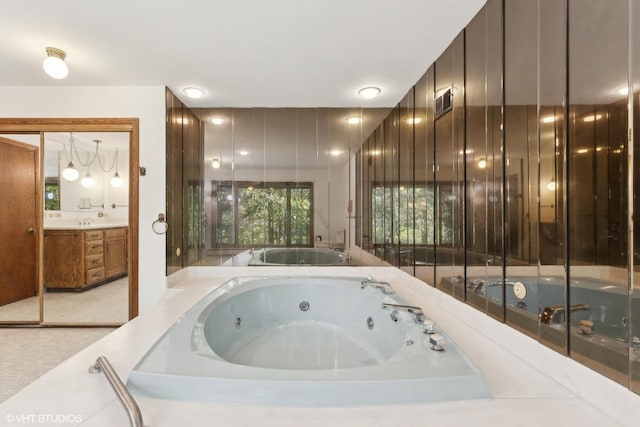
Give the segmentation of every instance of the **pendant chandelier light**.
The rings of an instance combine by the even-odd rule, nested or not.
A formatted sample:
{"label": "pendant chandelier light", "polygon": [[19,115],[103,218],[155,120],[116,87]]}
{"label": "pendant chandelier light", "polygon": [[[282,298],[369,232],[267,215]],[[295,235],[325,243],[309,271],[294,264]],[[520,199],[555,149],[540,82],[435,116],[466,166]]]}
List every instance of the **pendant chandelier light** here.
{"label": "pendant chandelier light", "polygon": [[[80,173],[73,163],[74,156],[79,165],[86,169],[86,173],[81,180],[81,186],[88,188],[94,186],[95,180],[91,175],[90,168],[96,162],[100,168],[104,173],[108,173],[115,168],[115,173],[111,179],[110,182],[113,187],[122,187],[123,181],[118,172],[118,160],[119,154],[117,146],[115,155],[110,167],[106,168],[103,162],[102,158],[99,154],[99,145],[102,141],[97,139],[93,141],[96,145],[92,158],[90,153],[87,153],[87,162],[82,162],[72,133],[71,131],[69,142],[69,153],[66,155],[69,161],[62,173],[63,178],[69,181],[75,181],[80,177]],[[66,154],[66,145],[64,150]]]}

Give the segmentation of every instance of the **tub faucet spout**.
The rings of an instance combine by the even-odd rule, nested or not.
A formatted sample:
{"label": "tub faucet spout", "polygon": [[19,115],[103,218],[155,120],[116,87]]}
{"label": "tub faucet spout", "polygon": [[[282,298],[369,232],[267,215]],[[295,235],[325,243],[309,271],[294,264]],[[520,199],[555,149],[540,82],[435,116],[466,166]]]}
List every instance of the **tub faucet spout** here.
{"label": "tub faucet spout", "polygon": [[361,289],[363,289],[367,286],[371,286],[372,287],[380,290],[385,294],[391,294],[396,293],[388,282],[375,281],[369,280],[363,280],[361,283]]}
{"label": "tub faucet spout", "polygon": [[388,303],[383,303],[382,306],[384,308],[391,308],[395,311],[404,311],[414,315],[415,323],[421,323],[425,320],[425,316],[423,311],[420,307],[414,306],[405,305]]}

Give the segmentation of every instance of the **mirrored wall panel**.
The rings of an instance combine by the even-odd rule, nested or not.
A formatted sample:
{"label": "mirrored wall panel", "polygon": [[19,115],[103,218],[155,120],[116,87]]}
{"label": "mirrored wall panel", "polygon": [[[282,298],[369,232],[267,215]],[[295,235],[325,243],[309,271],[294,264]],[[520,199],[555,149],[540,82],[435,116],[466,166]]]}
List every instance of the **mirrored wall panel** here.
{"label": "mirrored wall panel", "polygon": [[[627,89],[629,101],[632,106],[633,116],[631,123],[633,139],[633,166],[632,170],[633,196],[632,208],[634,213],[633,220],[633,229],[640,230],[640,217],[635,213],[640,212],[640,175],[640,155],[640,97],[640,40],[640,2],[634,0],[630,5],[631,26],[630,31],[630,58],[631,64],[630,89]],[[628,338],[630,347],[629,357],[630,361],[630,388],[637,393],[640,393],[640,269],[640,233],[634,231],[631,242],[633,270],[630,293],[631,298],[630,309],[630,314],[627,324],[629,328]],[[624,94],[624,89],[620,90]]]}
{"label": "mirrored wall panel", "polygon": [[628,293],[629,262],[627,233],[628,191],[627,135],[628,131],[627,102],[628,96],[620,91],[628,83],[628,42],[629,2],[625,0],[614,0],[604,3],[593,0],[569,3],[569,89],[568,160],[568,222],[570,271],[568,311],[572,357],[623,384],[628,384],[629,360],[629,308]]}
{"label": "mirrored wall panel", "polygon": [[45,132],[44,137],[44,158],[43,261],[43,323],[125,323],[129,317],[128,239],[129,163],[130,133],[124,132]]}
{"label": "mirrored wall panel", "polygon": [[[205,239],[205,265],[245,265],[326,263],[344,265],[361,264],[362,247],[375,247],[371,236],[356,233],[355,226],[360,214],[356,212],[355,167],[355,152],[388,113],[390,109],[272,108],[197,109],[193,111],[204,124],[204,202],[206,218]],[[389,148],[370,142],[372,149],[359,156],[367,162],[364,179],[377,178],[384,185],[384,167],[381,162],[378,175],[371,168],[382,155],[374,154]],[[368,209],[379,209],[373,199]],[[366,246],[356,247],[356,237]]]}
{"label": "mirrored wall panel", "polygon": [[453,296],[634,390],[640,392],[640,294],[638,290],[638,239],[631,226],[638,208],[640,101],[640,37],[640,4],[636,1],[490,0],[373,132],[364,134],[363,143],[355,155],[357,228],[355,240],[370,265],[393,264]]}
{"label": "mirrored wall panel", "polygon": [[[45,132],[29,134],[0,135],[3,185],[8,184],[2,191],[12,202],[5,205],[12,211],[2,215],[2,259],[8,261],[3,268],[0,310],[0,323],[40,323],[48,325],[90,324],[121,324],[129,320],[129,269],[131,264],[129,251],[129,168],[130,132]],[[42,287],[39,276],[39,263],[42,271]]]}
{"label": "mirrored wall panel", "polygon": [[466,146],[465,150],[466,196],[466,222],[465,231],[466,253],[466,299],[468,303],[499,318],[503,316],[502,312],[503,288],[502,284],[503,236],[503,200],[502,185],[503,181],[502,140],[502,57],[500,49],[502,45],[502,19],[499,2],[489,2],[470,23],[465,31],[466,103]]}

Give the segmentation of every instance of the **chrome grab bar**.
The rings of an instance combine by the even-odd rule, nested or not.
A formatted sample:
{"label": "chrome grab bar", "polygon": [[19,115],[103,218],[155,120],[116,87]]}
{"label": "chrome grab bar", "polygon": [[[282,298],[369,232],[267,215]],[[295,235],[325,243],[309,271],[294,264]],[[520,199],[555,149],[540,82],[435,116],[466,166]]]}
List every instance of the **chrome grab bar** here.
{"label": "chrome grab bar", "polygon": [[104,372],[104,373],[117,396],[127,412],[131,427],[144,427],[141,411],[135,400],[131,395],[105,356],[101,356],[96,359],[95,364],[89,367],[89,373],[97,373]]}

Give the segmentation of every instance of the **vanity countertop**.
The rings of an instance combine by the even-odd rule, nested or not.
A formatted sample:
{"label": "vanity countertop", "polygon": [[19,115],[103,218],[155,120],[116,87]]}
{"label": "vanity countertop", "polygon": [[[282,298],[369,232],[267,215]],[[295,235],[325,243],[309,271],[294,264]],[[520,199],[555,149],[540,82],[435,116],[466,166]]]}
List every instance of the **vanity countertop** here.
{"label": "vanity countertop", "polygon": [[109,228],[115,228],[128,227],[128,224],[110,223],[95,223],[93,224],[88,224],[84,225],[78,224],[64,224],[44,225],[44,230],[87,230]]}

